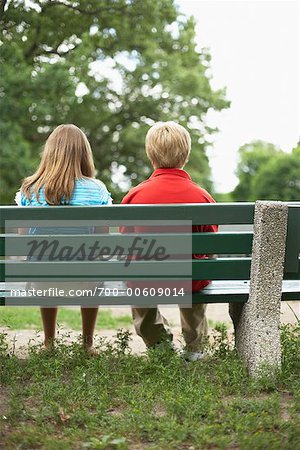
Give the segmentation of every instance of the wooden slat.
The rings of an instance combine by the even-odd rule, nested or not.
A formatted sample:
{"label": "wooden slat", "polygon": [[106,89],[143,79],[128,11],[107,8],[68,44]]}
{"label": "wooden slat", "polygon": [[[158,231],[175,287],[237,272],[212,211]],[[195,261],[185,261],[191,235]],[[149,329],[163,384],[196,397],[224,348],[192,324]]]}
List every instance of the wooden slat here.
{"label": "wooden slat", "polygon": [[193,253],[204,253],[227,254],[251,254],[252,250],[253,232],[219,232],[217,233],[205,233],[193,234],[192,238],[193,246]]}
{"label": "wooden slat", "polygon": [[88,220],[92,226],[94,220],[115,221],[120,226],[124,220],[134,221],[141,220],[160,220],[164,221],[177,220],[190,220],[195,224],[249,224],[253,223],[254,211],[254,203],[219,203],[217,204],[208,204],[152,205],[132,205],[94,206],[84,207],[84,217],[82,207],[70,206],[55,206],[47,208],[35,207],[27,207],[21,208],[13,206],[0,206],[0,212],[1,216],[0,221],[0,227],[5,227],[5,220],[19,220],[23,221],[22,226],[26,227],[26,220],[67,220],[71,221],[78,220]]}
{"label": "wooden slat", "polygon": [[[249,289],[250,285],[249,281],[213,281],[211,284],[200,292],[193,294],[193,303],[226,303],[241,302],[243,303],[247,301],[249,296]],[[295,280],[291,281],[283,281],[282,288],[282,292],[281,301],[291,301],[300,300],[300,284]]]}
{"label": "wooden slat", "polygon": [[284,301],[300,301],[300,291],[298,287],[298,290],[293,291],[289,292],[284,292],[283,291],[281,300]]}
{"label": "wooden slat", "polygon": [[[192,277],[194,280],[209,279],[234,279],[236,280],[249,278],[251,258],[220,258],[218,259],[195,260],[189,261],[180,260],[162,261],[132,261],[125,273],[124,270],[124,263],[119,261],[99,262],[43,262],[0,261],[0,271],[1,277],[0,281],[5,281],[5,269],[6,271],[6,280],[24,280],[29,281],[47,279],[59,280],[70,279],[78,280],[85,279],[101,280],[118,279],[154,279],[168,278],[179,279],[188,278],[190,264],[192,264]],[[88,274],[83,276],[87,271],[88,266]]]}
{"label": "wooden slat", "polygon": [[300,272],[299,269],[298,259],[300,251],[300,204],[296,205],[289,205],[288,212],[288,224],[286,245],[285,264],[285,272]]}
{"label": "wooden slat", "polygon": [[250,275],[251,258],[218,258],[216,259],[193,260],[193,280],[209,279],[212,280],[240,280],[249,279]]}
{"label": "wooden slat", "polygon": [[[292,272],[294,273],[285,273],[283,278],[286,280],[300,280],[300,272],[296,273]],[[300,284],[300,281],[299,282]]]}
{"label": "wooden slat", "polygon": [[297,258],[295,262],[294,264],[293,262],[293,270],[292,272],[286,271],[286,266],[284,269],[284,273],[283,278],[287,280],[292,279],[300,279],[300,258],[297,252]]}
{"label": "wooden slat", "polygon": [[[237,254],[251,254],[252,246],[253,233],[243,232],[220,232],[218,233],[193,233],[192,235],[175,233],[146,234],[139,234],[137,237],[151,241],[153,238],[156,242],[156,247],[162,245],[169,249],[176,250],[176,254],[185,254],[189,243],[189,239],[192,239],[192,243],[193,253]],[[126,253],[128,253],[127,249],[131,246],[135,236],[131,234],[116,234],[67,235],[59,235],[55,236],[51,235],[41,236],[36,235],[32,236],[24,235],[0,235],[0,255],[11,256],[22,256],[27,255],[31,245],[27,245],[34,240],[40,243],[47,239],[51,242],[57,238],[62,246],[70,246],[76,249],[83,243],[86,247],[88,253],[88,247],[92,245],[98,240],[101,247],[108,246],[113,250],[118,246],[124,247]],[[49,254],[52,247],[45,254]]]}
{"label": "wooden slat", "polygon": [[[203,303],[232,303],[239,302],[244,303],[248,301],[249,291],[249,281],[213,281],[210,285],[198,293],[194,293],[192,300],[194,304]],[[7,296],[0,298],[0,306],[5,304],[5,297],[6,299],[6,304],[23,306],[27,304],[34,305],[39,305],[45,300],[40,298],[26,297],[9,297],[10,291],[0,293]],[[283,281],[281,301],[289,301],[300,300],[300,290],[295,281]],[[117,297],[110,297],[108,298],[103,296],[97,299],[99,305],[126,305],[132,303],[133,298],[126,297],[125,290],[120,290],[120,295]],[[48,304],[53,306],[53,301],[58,303],[55,305],[82,305],[82,298],[61,298],[53,300],[53,297]],[[160,304],[170,304],[170,299],[165,298],[160,300]],[[134,304],[136,305],[139,299],[135,297]],[[177,300],[171,299],[175,302]]]}

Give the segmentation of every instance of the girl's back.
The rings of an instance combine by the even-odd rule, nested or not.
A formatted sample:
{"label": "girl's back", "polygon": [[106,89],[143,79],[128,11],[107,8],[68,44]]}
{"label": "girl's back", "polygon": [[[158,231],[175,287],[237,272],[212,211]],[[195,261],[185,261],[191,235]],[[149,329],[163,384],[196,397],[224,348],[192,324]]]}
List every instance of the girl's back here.
{"label": "girl's back", "polygon": [[[95,170],[92,152],[88,141],[84,133],[74,125],[59,125],[50,135],[46,142],[39,167],[33,175],[26,178],[22,184],[21,191],[16,194],[15,200],[19,206],[40,206],[44,207],[53,206],[89,206],[110,205],[112,201],[110,194],[102,182],[94,178]],[[93,233],[94,227],[63,227],[58,230],[57,228],[49,227],[45,223],[46,227],[30,228],[29,234],[54,234],[59,231],[63,234],[82,233]]]}

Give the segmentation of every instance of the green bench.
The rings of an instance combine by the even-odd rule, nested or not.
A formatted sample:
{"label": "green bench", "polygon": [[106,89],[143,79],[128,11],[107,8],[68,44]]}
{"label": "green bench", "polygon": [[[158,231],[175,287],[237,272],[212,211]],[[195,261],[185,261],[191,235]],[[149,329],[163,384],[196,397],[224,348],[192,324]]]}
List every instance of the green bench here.
{"label": "green bench", "polygon": [[[193,303],[231,303],[230,311],[235,327],[238,350],[252,372],[256,372],[261,363],[280,364],[280,343],[278,343],[279,300],[300,300],[300,203],[258,202],[252,203],[158,205],[118,205],[106,207],[52,207],[51,208],[0,206],[1,220],[0,253],[2,257],[19,256],[26,254],[26,247],[32,236],[5,233],[5,221],[22,221],[23,226],[36,221],[46,220],[67,221],[71,224],[78,220],[84,220],[92,223],[97,220],[114,222],[116,226],[126,221],[151,220],[167,221],[188,220],[194,225],[207,224],[220,224],[219,233],[192,233],[192,253],[207,253],[217,255],[216,259],[192,260],[192,276],[194,280],[209,279],[213,282],[201,292],[193,294]],[[75,264],[73,274],[74,281],[78,276],[81,264],[88,264],[91,280],[95,278],[100,269],[106,280],[118,280],[118,260],[105,262],[93,261],[80,262],[40,262],[34,263],[47,270],[47,264],[56,264],[58,269],[56,279],[59,274],[59,264]],[[126,247],[131,237],[126,234],[113,233],[88,235],[83,238],[86,243],[96,238],[107,244],[122,245]],[[134,261],[130,278],[138,279],[138,265],[148,264],[150,269],[154,265],[158,272],[164,263],[160,261]],[[0,262],[0,275],[2,286],[5,279],[5,271],[8,266],[13,268],[25,262],[12,259],[6,262],[3,258]],[[184,238],[180,233],[167,233],[160,237],[170,245]],[[176,260],[172,261],[175,279],[185,261]],[[129,304],[131,300],[125,299],[121,289],[120,294],[115,300],[115,304]],[[3,285],[0,301],[5,306],[5,299],[12,299]],[[71,245],[79,238],[75,235],[63,236],[66,243]],[[5,255],[6,246],[12,249],[10,255]],[[15,297],[15,302],[20,305],[20,298]],[[248,225],[248,230],[243,230],[244,225]],[[43,240],[45,236],[33,238]]]}

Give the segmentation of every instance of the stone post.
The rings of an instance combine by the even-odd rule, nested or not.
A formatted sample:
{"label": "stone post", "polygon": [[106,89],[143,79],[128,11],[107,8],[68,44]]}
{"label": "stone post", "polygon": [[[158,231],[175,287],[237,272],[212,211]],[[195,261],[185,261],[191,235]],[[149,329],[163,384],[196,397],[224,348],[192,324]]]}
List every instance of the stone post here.
{"label": "stone post", "polygon": [[259,375],[261,368],[266,365],[271,369],[280,368],[281,362],[280,327],[280,307],[287,224],[288,209],[287,205],[281,202],[265,201],[257,201],[255,205],[254,230],[250,284],[250,290],[248,302],[244,304],[230,304],[230,313],[234,323],[236,348],[239,354],[245,362],[251,375]]}

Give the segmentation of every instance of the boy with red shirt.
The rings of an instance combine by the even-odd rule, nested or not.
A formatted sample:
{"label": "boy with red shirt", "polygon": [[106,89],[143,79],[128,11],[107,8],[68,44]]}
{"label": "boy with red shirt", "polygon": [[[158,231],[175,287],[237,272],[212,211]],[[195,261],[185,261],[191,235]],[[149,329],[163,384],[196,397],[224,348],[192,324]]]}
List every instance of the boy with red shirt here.
{"label": "boy with red shirt", "polygon": [[[213,199],[209,193],[192,181],[190,176],[183,168],[187,162],[191,148],[191,139],[187,129],[174,122],[159,122],[150,128],[146,136],[146,152],[154,169],[150,178],[129,191],[122,201],[123,204],[163,204],[186,203],[214,203]],[[180,308],[182,332],[186,345],[186,359],[194,361],[201,358],[203,346],[207,333],[207,322],[205,314],[206,304],[198,304],[188,308]],[[132,308],[134,324],[137,334],[142,337],[147,347],[151,348],[164,341],[172,339],[172,334],[166,329],[167,321],[160,313],[158,308]],[[202,226],[193,226],[193,232],[217,232],[217,225],[204,225]],[[197,280],[192,283],[192,291],[199,291],[209,284],[208,280]],[[203,258],[205,255],[193,255],[193,258]]]}

